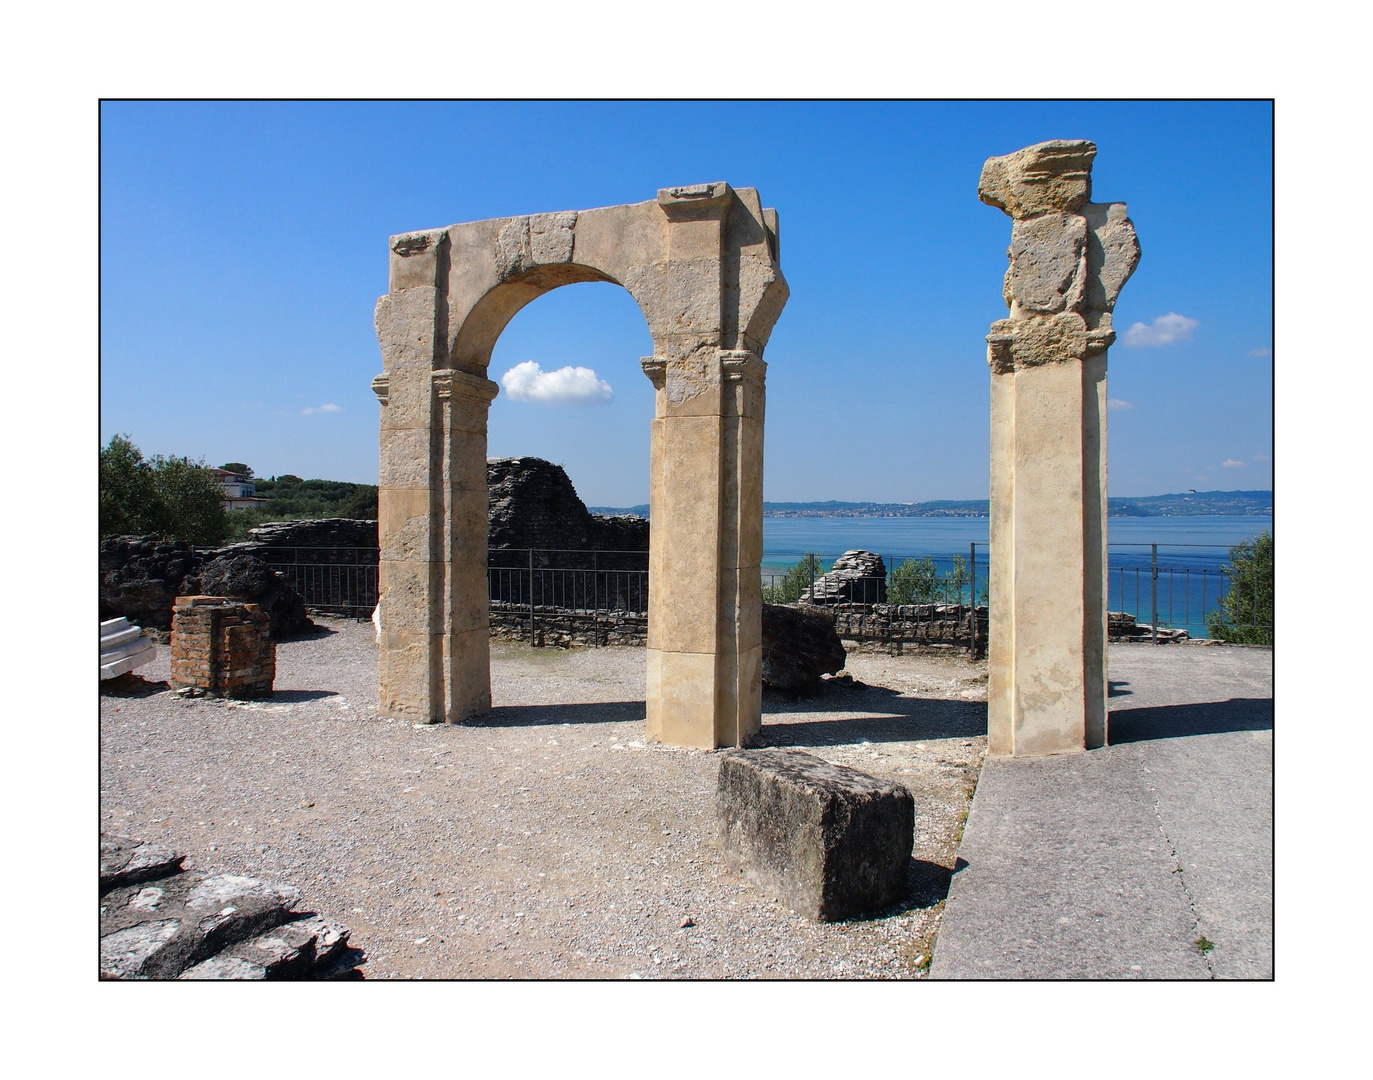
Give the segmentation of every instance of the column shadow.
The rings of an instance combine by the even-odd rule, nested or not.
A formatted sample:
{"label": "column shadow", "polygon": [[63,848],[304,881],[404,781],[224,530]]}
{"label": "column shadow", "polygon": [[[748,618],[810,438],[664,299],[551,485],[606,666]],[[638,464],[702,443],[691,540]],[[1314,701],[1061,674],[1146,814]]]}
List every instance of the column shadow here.
{"label": "column shadow", "polygon": [[1233,698],[1225,701],[1158,706],[1113,710],[1108,715],[1108,744],[1115,745],[1150,740],[1247,731],[1273,730],[1273,698]]}

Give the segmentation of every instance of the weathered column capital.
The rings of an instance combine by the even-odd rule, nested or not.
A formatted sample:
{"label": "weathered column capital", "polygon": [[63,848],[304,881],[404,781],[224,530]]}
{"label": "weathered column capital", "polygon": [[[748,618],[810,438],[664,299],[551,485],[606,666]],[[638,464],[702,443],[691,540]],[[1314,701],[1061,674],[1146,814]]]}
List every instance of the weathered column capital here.
{"label": "weathered column capital", "polygon": [[390,382],[389,376],[385,372],[375,376],[371,383],[371,388],[378,399],[380,404],[384,406],[389,404]]}
{"label": "weathered column capital", "polygon": [[746,382],[760,384],[764,381],[767,368],[767,364],[753,352],[745,350],[722,350],[720,354],[721,366],[725,379],[731,382]]}
{"label": "weathered column capital", "polygon": [[431,376],[436,396],[441,400],[447,401],[454,398],[475,400],[488,404],[495,399],[499,391],[498,384],[490,380],[454,369],[440,369],[433,372]]}
{"label": "weathered column capital", "polygon": [[1115,339],[1110,317],[1121,288],[1138,264],[1141,249],[1123,203],[1091,204],[1090,170],[1097,148],[1089,141],[1054,140],[986,161],[979,182],[979,199],[1006,212],[1014,220],[1002,293],[1011,316],[993,323],[987,339],[989,364],[996,374],[1050,363],[1080,361],[1102,354]]}
{"label": "weathered column capital", "polygon": [[656,390],[662,390],[665,384],[668,360],[657,357],[643,357],[640,362],[645,375],[649,378]]}

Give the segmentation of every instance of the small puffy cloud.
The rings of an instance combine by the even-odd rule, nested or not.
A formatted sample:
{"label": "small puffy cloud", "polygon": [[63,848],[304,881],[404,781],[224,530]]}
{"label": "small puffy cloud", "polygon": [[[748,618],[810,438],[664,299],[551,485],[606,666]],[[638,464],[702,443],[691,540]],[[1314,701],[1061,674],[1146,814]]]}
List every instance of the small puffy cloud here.
{"label": "small puffy cloud", "polygon": [[554,371],[544,372],[536,361],[525,361],[514,366],[501,376],[501,384],[509,397],[516,401],[539,402],[557,405],[580,405],[605,403],[613,399],[613,389],[590,368],[567,366]]}
{"label": "small puffy cloud", "polygon": [[1245,467],[1245,462],[1233,459],[1227,459],[1222,464],[1222,468],[1230,468]]}
{"label": "small puffy cloud", "polygon": [[316,407],[312,406],[307,406],[301,410],[302,414],[307,415],[318,413],[330,413],[343,411],[340,405],[332,403],[326,403]]}
{"label": "small puffy cloud", "polygon": [[1157,318],[1151,323],[1136,322],[1129,327],[1120,338],[1122,344],[1128,346],[1163,346],[1189,340],[1193,332],[1200,324],[1199,320],[1171,312]]}
{"label": "small puffy cloud", "polygon": [[1131,403],[1122,399],[1108,399],[1107,404],[1108,411],[1116,411],[1133,410],[1135,406]]}
{"label": "small puffy cloud", "polygon": [[1248,351],[1247,356],[1251,358],[1261,359],[1266,358],[1271,358],[1273,354],[1271,348],[1261,348]]}

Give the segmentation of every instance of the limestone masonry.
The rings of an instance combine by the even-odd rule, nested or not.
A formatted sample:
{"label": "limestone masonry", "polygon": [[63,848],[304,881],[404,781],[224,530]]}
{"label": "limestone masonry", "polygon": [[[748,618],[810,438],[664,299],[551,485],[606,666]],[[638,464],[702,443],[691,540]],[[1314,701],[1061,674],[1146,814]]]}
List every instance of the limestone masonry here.
{"label": "limestone masonry", "polygon": [[763,207],[756,190],[716,183],[661,189],[656,199],[632,205],[494,219],[392,237],[389,292],[377,302],[375,321],[385,369],[372,383],[381,404],[379,502],[380,708],[389,715],[457,722],[490,709],[487,583],[487,411],[499,388],[486,375],[495,341],[516,312],[545,292],[574,282],[609,281],[626,287],[644,312],[655,352],[641,363],[657,394],[651,437],[651,533],[646,736],[652,741],[702,748],[741,744],[761,726],[761,583],[764,348],[789,293],[779,266],[777,213]]}
{"label": "limestone masonry", "polygon": [[979,185],[979,199],[1006,212],[1014,220],[1003,291],[1010,317],[994,322],[987,338],[991,381],[990,603],[989,654],[989,753],[1020,756],[1068,752],[1103,746],[1106,740],[1106,415],[1106,350],[1115,339],[1111,314],[1120,290],[1137,265],[1141,251],[1124,203],[1090,203],[1090,171],[1097,148],[1089,141],[1049,141],[985,162]]}

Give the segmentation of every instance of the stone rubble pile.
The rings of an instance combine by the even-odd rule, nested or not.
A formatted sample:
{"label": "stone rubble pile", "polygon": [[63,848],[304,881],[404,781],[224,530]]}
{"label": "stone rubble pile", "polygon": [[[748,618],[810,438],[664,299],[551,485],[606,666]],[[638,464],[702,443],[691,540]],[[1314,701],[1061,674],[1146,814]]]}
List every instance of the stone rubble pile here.
{"label": "stone rubble pile", "polygon": [[887,596],[885,563],[880,555],[866,550],[856,549],[844,552],[835,562],[829,572],[816,579],[813,587],[808,587],[803,596],[804,602],[819,606],[842,604],[885,604]]}
{"label": "stone rubble pile", "polygon": [[[1150,624],[1138,623],[1133,615],[1122,612],[1108,612],[1108,641],[1125,642],[1153,641],[1155,628]],[[1159,627],[1157,631],[1157,639],[1159,643],[1179,643],[1188,641],[1190,637],[1187,630]]]}
{"label": "stone rubble pile", "polygon": [[165,632],[170,629],[176,597],[211,593],[259,605],[271,618],[272,634],[277,639],[314,630],[301,599],[284,577],[270,568],[259,556],[244,551],[218,556],[217,552],[199,553],[183,541],[161,540],[152,535],[112,537],[100,542],[99,569],[99,609],[103,621],[118,617]]}
{"label": "stone rubble pile", "polygon": [[299,898],[298,890],[245,877],[183,870],[184,855],[165,846],[102,833],[100,847],[100,979],[283,980],[360,978],[364,953],[348,945],[349,929],[313,913],[292,910]]}

